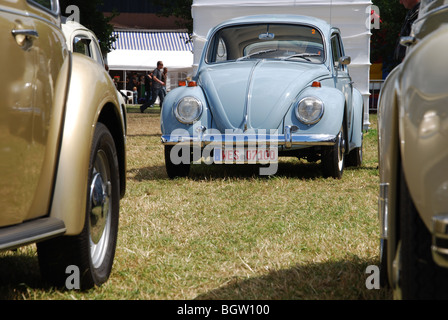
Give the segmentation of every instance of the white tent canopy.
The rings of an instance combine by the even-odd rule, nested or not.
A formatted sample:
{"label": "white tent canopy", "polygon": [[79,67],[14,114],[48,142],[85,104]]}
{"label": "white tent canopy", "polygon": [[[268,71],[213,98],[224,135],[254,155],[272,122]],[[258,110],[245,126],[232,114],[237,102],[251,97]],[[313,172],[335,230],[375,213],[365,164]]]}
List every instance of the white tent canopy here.
{"label": "white tent canopy", "polygon": [[224,21],[235,17],[259,14],[293,14],[311,16],[322,19],[339,28],[341,32],[345,50],[347,55],[351,56],[352,62],[349,66],[349,70],[356,87],[362,94],[364,98],[365,112],[364,123],[367,128],[369,124],[369,110],[368,106],[369,96],[370,44],[370,7],[372,3],[370,0],[281,0],[274,1],[270,0],[193,0],[192,11],[194,30],[193,38],[194,42],[194,66],[198,65],[208,32],[211,28]]}
{"label": "white tent canopy", "polygon": [[112,34],[118,37],[117,41],[114,44],[115,49],[110,52],[107,57],[109,70],[122,70],[145,71],[152,70],[157,66],[157,61],[161,60],[170,71],[191,72],[193,60],[192,44],[186,41],[189,39],[187,32],[163,31],[139,30],[117,30]]}
{"label": "white tent canopy", "polygon": [[189,51],[158,51],[136,50],[115,50],[108,54],[108,64],[110,70],[121,70],[144,71],[152,70],[156,68],[157,61],[161,60],[170,71],[191,72],[193,61],[193,53]]}

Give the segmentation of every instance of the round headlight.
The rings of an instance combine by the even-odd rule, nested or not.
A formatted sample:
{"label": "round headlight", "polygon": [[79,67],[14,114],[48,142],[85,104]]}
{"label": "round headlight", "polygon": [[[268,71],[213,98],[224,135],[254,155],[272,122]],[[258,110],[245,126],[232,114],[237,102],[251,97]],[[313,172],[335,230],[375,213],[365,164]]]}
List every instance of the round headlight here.
{"label": "round headlight", "polygon": [[199,119],[201,115],[203,110],[201,101],[194,97],[185,97],[180,100],[175,109],[175,115],[178,121],[185,124],[191,124],[195,121]]}
{"label": "round headlight", "polygon": [[308,97],[301,100],[298,104],[296,108],[296,116],[298,120],[305,124],[309,125],[317,123],[321,119],[324,112],[324,106],[323,102],[319,99],[314,97]]}

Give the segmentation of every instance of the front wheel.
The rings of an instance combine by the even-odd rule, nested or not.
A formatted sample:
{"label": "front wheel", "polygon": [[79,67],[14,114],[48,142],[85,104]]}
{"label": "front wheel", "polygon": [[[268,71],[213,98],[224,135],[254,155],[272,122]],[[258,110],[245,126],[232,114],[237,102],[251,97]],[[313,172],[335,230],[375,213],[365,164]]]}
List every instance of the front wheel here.
{"label": "front wheel", "polygon": [[346,144],[344,131],[342,126],[337,138],[335,144],[324,151],[322,155],[322,163],[324,175],[327,177],[332,177],[338,179],[342,177],[345,164],[345,152]]}
{"label": "front wheel", "polygon": [[44,279],[57,286],[64,285],[67,277],[66,270],[70,265],[79,268],[80,282],[80,288],[84,290],[100,285],[108,279],[111,271],[115,253],[118,232],[119,214],[119,202],[120,198],[118,161],[115,144],[112,136],[105,125],[98,123],[95,129],[91,151],[86,194],[87,201],[83,231],[78,236],[66,236],[52,239],[37,244],[40,269]]}

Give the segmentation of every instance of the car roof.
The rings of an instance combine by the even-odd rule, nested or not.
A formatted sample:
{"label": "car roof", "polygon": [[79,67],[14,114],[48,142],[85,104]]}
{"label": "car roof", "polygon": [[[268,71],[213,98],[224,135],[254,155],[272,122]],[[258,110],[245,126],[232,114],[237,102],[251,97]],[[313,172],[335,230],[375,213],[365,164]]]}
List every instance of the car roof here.
{"label": "car roof", "polygon": [[75,21],[71,20],[67,20],[62,22],[62,28],[71,33],[76,30],[80,30],[89,31],[89,32],[91,31],[81,24]]}

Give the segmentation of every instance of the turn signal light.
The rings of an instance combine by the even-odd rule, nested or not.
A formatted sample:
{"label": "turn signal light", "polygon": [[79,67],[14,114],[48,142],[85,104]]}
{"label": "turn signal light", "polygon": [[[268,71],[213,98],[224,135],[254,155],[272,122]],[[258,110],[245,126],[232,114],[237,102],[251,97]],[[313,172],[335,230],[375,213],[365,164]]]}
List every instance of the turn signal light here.
{"label": "turn signal light", "polygon": [[196,81],[189,81],[188,86],[189,87],[196,87],[197,85]]}
{"label": "turn signal light", "polygon": [[321,87],[321,83],[318,81],[314,81],[311,86],[312,87],[316,88],[320,88]]}
{"label": "turn signal light", "polygon": [[180,87],[185,86],[186,86],[186,81],[179,81],[178,84]]}

